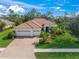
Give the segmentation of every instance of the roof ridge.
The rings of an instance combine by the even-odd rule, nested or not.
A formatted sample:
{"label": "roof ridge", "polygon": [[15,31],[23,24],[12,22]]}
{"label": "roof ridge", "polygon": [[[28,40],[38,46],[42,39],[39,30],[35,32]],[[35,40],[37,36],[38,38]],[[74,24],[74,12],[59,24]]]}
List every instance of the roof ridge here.
{"label": "roof ridge", "polygon": [[21,27],[32,28],[30,29],[37,28],[42,28],[42,24],[50,24],[54,23],[48,20],[42,19],[32,19],[34,20],[30,20],[17,26],[17,28]]}
{"label": "roof ridge", "polygon": [[27,21],[26,24],[32,28],[33,28]]}
{"label": "roof ridge", "polygon": [[41,28],[41,26],[33,21],[31,22],[33,23]]}

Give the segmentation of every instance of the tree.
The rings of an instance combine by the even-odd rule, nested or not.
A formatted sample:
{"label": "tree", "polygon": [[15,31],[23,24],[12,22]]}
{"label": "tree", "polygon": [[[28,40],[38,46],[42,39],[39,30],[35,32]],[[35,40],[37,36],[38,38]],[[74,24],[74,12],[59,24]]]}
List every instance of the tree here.
{"label": "tree", "polygon": [[36,9],[33,8],[32,10],[24,15],[24,22],[32,19],[36,17],[37,16]]}
{"label": "tree", "polygon": [[71,22],[69,26],[72,33],[76,35],[78,38],[79,36],[79,16],[72,18],[75,20]]}
{"label": "tree", "polygon": [[3,31],[3,29],[5,26],[6,25],[5,22],[0,21],[0,31]]}
{"label": "tree", "polygon": [[52,39],[53,39],[57,36],[65,33],[65,30],[62,28],[58,26],[56,27],[51,27],[50,30],[50,34]]}
{"label": "tree", "polygon": [[13,22],[14,22],[16,26],[22,23],[23,23],[23,17],[20,15],[16,14],[11,10],[9,10],[9,15],[8,19]]}
{"label": "tree", "polygon": [[41,40],[40,38],[39,43],[43,44],[48,43],[49,43],[49,40],[48,40],[50,33],[46,32],[41,32]]}
{"label": "tree", "polygon": [[47,19],[52,19],[53,17],[53,13],[50,11],[49,11],[46,13]]}
{"label": "tree", "polygon": [[44,18],[48,20],[52,20],[54,17],[53,18],[53,13],[50,11],[49,11],[45,14],[41,14],[41,18]]}

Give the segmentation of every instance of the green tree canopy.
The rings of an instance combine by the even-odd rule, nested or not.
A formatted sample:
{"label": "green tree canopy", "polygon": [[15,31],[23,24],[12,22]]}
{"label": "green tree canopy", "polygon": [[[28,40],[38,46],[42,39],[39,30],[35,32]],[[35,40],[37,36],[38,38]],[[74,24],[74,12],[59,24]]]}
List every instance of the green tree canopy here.
{"label": "green tree canopy", "polygon": [[0,31],[2,31],[6,24],[4,24],[6,23],[0,20]]}

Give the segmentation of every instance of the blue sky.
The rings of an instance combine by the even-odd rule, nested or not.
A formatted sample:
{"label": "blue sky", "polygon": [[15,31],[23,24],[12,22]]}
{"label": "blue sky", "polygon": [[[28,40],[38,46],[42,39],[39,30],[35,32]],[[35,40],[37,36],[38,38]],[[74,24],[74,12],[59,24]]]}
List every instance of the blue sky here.
{"label": "blue sky", "polygon": [[9,8],[10,9],[14,10],[14,12],[19,13],[24,13],[29,11],[33,8],[35,8],[38,12],[45,13],[48,11],[51,11],[52,12],[54,16],[63,16],[64,14],[64,12],[74,13],[74,11],[77,15],[79,12],[79,0],[0,0],[0,14],[4,14],[8,13]]}

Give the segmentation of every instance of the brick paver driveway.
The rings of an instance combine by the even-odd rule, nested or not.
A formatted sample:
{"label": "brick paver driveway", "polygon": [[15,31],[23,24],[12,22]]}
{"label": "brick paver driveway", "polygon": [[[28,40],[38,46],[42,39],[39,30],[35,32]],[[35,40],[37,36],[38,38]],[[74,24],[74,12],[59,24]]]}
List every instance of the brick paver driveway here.
{"label": "brick paver driveway", "polygon": [[13,42],[0,54],[0,59],[36,59],[35,55],[34,54],[34,47],[33,43],[37,40],[39,39],[36,38],[19,38],[21,39],[17,39],[13,40]]}

